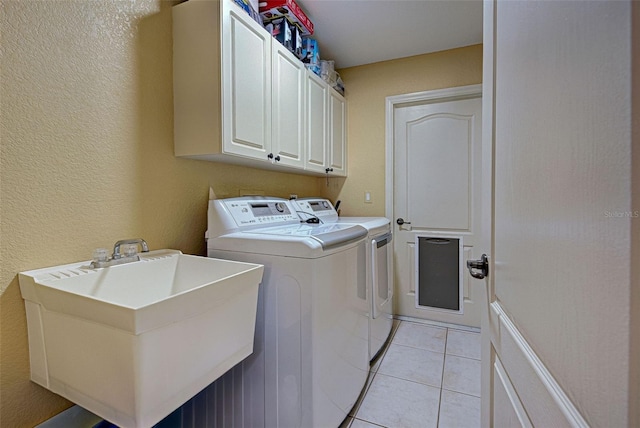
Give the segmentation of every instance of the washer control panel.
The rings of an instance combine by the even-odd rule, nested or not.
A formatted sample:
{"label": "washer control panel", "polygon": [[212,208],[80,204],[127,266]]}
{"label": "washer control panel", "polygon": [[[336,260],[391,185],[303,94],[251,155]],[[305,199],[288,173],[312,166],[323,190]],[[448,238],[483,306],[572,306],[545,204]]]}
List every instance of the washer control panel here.
{"label": "washer control panel", "polygon": [[245,200],[235,199],[223,201],[229,213],[234,219],[238,226],[265,225],[276,225],[285,222],[290,222],[293,220],[299,220],[298,216],[286,200]]}
{"label": "washer control panel", "polygon": [[303,210],[315,213],[326,211],[334,211],[333,207],[329,201],[321,199],[315,200],[306,200],[296,200],[295,202],[301,210]]}
{"label": "washer control panel", "polygon": [[298,207],[297,213],[303,221],[311,217],[316,217],[324,221],[334,221],[338,219],[338,214],[329,200],[322,198],[306,198],[302,199],[293,200],[294,205]]}

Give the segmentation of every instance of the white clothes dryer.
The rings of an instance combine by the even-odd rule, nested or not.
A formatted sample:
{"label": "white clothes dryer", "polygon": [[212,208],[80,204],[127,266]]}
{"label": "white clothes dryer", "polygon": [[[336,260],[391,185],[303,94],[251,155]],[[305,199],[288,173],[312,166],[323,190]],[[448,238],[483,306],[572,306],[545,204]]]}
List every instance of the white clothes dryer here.
{"label": "white clothes dryer", "polygon": [[258,302],[254,353],[221,379],[216,407],[222,414],[220,426],[265,427],[338,427],[355,404],[366,382],[369,368],[368,347],[368,314],[365,266],[367,230],[361,226],[348,224],[302,224],[291,202],[284,199],[263,197],[245,197],[209,201],[207,245],[209,257],[241,261],[252,261],[265,266]]}
{"label": "white clothes dryer", "polygon": [[356,224],[362,226],[368,230],[366,265],[368,290],[370,305],[369,330],[369,356],[372,361],[378,354],[389,337],[392,328],[393,316],[392,248],[389,244],[393,238],[389,220],[385,217],[340,217],[334,207],[329,200],[322,198],[303,198],[292,200],[296,207],[296,211],[302,221],[312,221],[317,218],[318,224]]}

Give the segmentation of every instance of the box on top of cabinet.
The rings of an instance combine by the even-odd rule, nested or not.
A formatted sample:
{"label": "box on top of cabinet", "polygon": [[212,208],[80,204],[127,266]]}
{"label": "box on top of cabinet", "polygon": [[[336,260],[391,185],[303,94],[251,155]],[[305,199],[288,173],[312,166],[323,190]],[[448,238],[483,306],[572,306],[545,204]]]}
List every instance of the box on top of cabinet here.
{"label": "box on top of cabinet", "polygon": [[277,40],[290,51],[295,54],[298,58],[302,59],[303,43],[298,27],[287,17],[283,16],[269,22],[265,26],[266,30]]}
{"label": "box on top of cabinet", "polygon": [[262,19],[256,8],[255,8],[252,0],[235,0],[235,3],[251,16],[257,23],[262,24]]}
{"label": "box on top of cabinet", "polygon": [[318,44],[316,40],[312,38],[304,38],[302,41],[302,56],[301,58],[306,67],[320,77],[321,72],[320,61],[320,57]]}
{"label": "box on top of cabinet", "polygon": [[294,0],[261,0],[259,4],[259,11],[265,25],[274,19],[284,16],[287,16],[293,23],[297,25],[300,30],[301,36],[308,36],[313,34],[314,28],[313,24],[310,20]]}

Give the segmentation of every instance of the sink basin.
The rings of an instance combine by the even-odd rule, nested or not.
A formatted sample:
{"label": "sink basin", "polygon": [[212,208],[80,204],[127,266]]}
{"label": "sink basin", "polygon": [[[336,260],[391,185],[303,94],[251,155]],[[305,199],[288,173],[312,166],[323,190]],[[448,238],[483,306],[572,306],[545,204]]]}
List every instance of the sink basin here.
{"label": "sink basin", "polygon": [[148,427],[155,424],[253,352],[253,345],[259,283],[262,279],[263,265],[252,264],[187,255],[175,250],[159,250],[140,254],[140,261],[99,269],[90,269],[89,261],[19,273],[20,288],[26,307],[32,380],[37,383],[121,427]]}

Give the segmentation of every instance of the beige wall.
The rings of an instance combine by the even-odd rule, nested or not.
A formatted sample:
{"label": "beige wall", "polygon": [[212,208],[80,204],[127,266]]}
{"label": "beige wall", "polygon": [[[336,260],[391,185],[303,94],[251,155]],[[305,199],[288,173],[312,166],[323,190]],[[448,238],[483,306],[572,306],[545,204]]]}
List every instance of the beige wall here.
{"label": "beige wall", "polygon": [[288,196],[291,191],[303,197],[317,194],[318,178],[277,173],[199,161],[177,159],[173,156],[171,3],[158,0],[115,1],[1,1],[2,56],[1,74],[2,120],[0,126],[1,147],[0,396],[0,427],[31,427],[71,405],[67,401],[30,382],[25,312],[16,276],[19,271],[89,259],[94,248],[111,246],[119,238],[143,237],[152,248],[177,248],[187,253],[204,254],[208,190],[211,185],[219,197],[236,196],[245,191],[259,191],[277,196]]}
{"label": "beige wall", "polygon": [[[348,103],[349,138],[348,159],[348,176],[347,180],[331,179],[328,189],[323,181],[319,183],[324,194],[334,200],[338,199],[342,200],[341,214],[347,216],[359,215],[366,216],[385,216],[385,100],[387,96],[482,83],[482,45],[476,45],[463,48],[339,70],[345,84]],[[364,194],[368,190],[372,195],[372,203],[364,203]]]}

